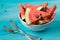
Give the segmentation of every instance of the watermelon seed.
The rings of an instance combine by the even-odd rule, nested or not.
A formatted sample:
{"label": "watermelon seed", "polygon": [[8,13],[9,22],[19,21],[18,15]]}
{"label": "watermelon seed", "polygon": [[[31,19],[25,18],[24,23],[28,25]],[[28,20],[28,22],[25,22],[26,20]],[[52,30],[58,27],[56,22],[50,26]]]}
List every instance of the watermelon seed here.
{"label": "watermelon seed", "polygon": [[41,13],[40,15],[42,15]]}
{"label": "watermelon seed", "polygon": [[27,22],[25,21],[27,20],[23,19],[24,22]]}
{"label": "watermelon seed", "polygon": [[41,20],[44,20],[44,17],[43,19],[42,14],[40,14]]}

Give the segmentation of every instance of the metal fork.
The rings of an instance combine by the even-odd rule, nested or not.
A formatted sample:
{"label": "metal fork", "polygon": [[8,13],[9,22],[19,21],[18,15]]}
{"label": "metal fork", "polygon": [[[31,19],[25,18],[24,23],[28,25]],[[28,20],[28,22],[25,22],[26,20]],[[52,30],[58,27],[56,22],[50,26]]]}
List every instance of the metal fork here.
{"label": "metal fork", "polygon": [[11,19],[10,21],[11,25],[15,28],[15,31],[10,29],[6,26],[5,27],[6,30],[12,33],[17,33],[17,32],[24,35],[30,40],[40,40],[40,38],[35,36],[30,35],[26,33],[20,28],[18,28],[18,27]]}

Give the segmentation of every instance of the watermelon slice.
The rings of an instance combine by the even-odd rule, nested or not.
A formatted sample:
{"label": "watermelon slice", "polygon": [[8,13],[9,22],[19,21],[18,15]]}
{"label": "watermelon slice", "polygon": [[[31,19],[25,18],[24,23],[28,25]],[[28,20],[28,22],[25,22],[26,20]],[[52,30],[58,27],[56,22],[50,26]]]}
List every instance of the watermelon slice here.
{"label": "watermelon slice", "polygon": [[44,8],[45,9],[47,7],[48,3],[47,2],[39,6],[37,6],[31,5],[26,3],[25,6],[27,8],[31,8],[33,10],[40,10]]}
{"label": "watermelon slice", "polygon": [[37,8],[39,6],[32,5],[25,3],[25,8],[31,8],[32,10]]}
{"label": "watermelon slice", "polygon": [[40,19],[38,18],[37,18],[33,15],[34,13],[34,9],[32,12],[30,8],[26,8],[25,16],[26,24],[32,24]]}
{"label": "watermelon slice", "polygon": [[25,16],[26,24],[30,24],[29,15],[29,14],[31,10],[28,8],[26,8]]}
{"label": "watermelon slice", "polygon": [[50,21],[54,18],[56,14],[54,12],[53,14],[50,18]]}
{"label": "watermelon slice", "polygon": [[[41,11],[42,16],[46,18],[50,18],[54,12],[56,8],[56,5],[53,5],[52,7],[48,8],[45,10],[46,12],[45,14],[42,13]],[[45,16],[44,15],[45,15]]]}
{"label": "watermelon slice", "polygon": [[46,19],[42,20],[42,24],[45,24],[49,22],[55,17],[55,13],[54,12],[50,19]]}
{"label": "watermelon slice", "polygon": [[25,11],[24,7],[20,4],[19,5],[20,11],[21,19],[24,20]]}
{"label": "watermelon slice", "polygon": [[43,4],[38,7],[37,10],[45,10],[48,4],[48,2],[47,2]]}
{"label": "watermelon slice", "polygon": [[56,9],[56,5],[53,5],[52,8],[51,6],[47,12],[50,16],[51,16]]}
{"label": "watermelon slice", "polygon": [[36,12],[32,11],[31,11],[29,15],[30,21],[32,23],[33,23],[39,20],[40,18],[35,16],[34,13]]}

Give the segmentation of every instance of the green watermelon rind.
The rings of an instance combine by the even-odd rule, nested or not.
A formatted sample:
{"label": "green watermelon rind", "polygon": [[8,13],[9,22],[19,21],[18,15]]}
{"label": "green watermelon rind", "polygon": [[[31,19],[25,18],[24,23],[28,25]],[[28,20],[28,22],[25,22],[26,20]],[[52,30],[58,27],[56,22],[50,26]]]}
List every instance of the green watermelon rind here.
{"label": "green watermelon rind", "polygon": [[36,9],[37,10],[43,10],[43,7],[41,6]]}
{"label": "green watermelon rind", "polygon": [[37,20],[37,25],[42,25],[43,21],[39,20],[38,22]]}
{"label": "green watermelon rind", "polygon": [[29,16],[30,10],[30,8],[26,8],[25,16],[26,24],[30,24]]}

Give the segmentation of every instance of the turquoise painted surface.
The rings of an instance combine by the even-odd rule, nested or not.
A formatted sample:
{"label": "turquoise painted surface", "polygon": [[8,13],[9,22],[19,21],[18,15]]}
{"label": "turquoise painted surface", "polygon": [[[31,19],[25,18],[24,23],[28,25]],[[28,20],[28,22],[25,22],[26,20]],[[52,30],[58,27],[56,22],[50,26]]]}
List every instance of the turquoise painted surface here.
{"label": "turquoise painted surface", "polygon": [[[24,36],[23,36],[20,34],[12,34],[8,32],[4,29],[4,25],[6,25],[12,29],[13,29],[12,25],[10,25],[9,20],[11,20],[11,19],[23,30],[27,33],[31,35],[37,36],[42,38],[42,40],[60,40],[60,0],[28,0],[30,1],[26,0],[0,0],[0,40],[29,40]],[[50,27],[50,28],[44,31],[40,32],[35,32],[28,29],[24,27],[21,23],[18,18],[19,10],[18,4],[23,4],[24,6],[24,3],[27,3],[35,5],[39,5],[43,3],[44,3],[47,2],[49,3],[48,7],[53,6],[51,5],[56,4],[57,8],[56,11],[56,15],[54,21],[49,25],[47,26]]]}

